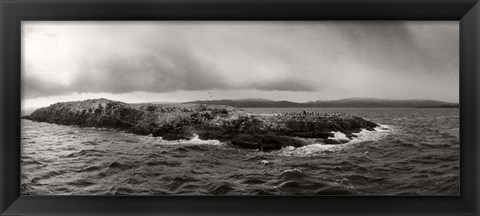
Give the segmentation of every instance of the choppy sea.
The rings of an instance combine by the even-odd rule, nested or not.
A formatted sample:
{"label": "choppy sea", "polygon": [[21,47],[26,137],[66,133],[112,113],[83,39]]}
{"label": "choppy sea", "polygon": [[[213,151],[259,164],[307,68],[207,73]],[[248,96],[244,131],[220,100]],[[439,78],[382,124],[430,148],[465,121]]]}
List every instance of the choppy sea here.
{"label": "choppy sea", "polygon": [[267,152],[241,149],[215,140],[202,140],[195,138],[188,140],[164,141],[159,137],[143,136],[102,128],[83,128],[22,120],[21,194],[26,195],[459,195],[459,109],[395,108],[304,108],[257,108],[245,110],[265,115],[292,111],[311,111],[320,112],[341,111],[361,117],[382,125],[374,131],[364,131],[357,133],[357,137],[348,143],[337,145],[315,144],[298,148],[288,147],[277,151]]}

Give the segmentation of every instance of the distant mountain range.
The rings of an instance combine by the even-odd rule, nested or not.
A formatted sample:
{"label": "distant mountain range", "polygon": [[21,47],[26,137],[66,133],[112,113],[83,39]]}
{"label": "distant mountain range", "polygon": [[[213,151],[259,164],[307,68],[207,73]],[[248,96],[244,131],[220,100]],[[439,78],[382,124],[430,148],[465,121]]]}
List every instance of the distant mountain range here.
{"label": "distant mountain range", "polygon": [[[338,108],[342,107],[349,108],[370,108],[393,107],[418,108],[459,108],[459,104],[455,103],[432,100],[393,100],[387,99],[365,98],[351,98],[335,100],[321,100],[305,102],[301,103],[288,101],[277,101],[259,98],[249,98],[245,99],[239,99],[231,100],[227,99],[221,100],[200,100],[188,102],[184,104],[199,104],[222,105],[227,105],[242,108],[282,108],[309,107],[316,108],[314,107]],[[31,114],[36,108],[21,109],[21,115],[23,116]],[[154,104],[171,104],[175,102],[150,102]]]}
{"label": "distant mountain range", "polygon": [[349,108],[347,107],[356,108],[370,108],[393,107],[418,108],[458,108],[460,104],[434,100],[394,100],[388,99],[366,98],[351,98],[335,100],[321,100],[299,103],[300,102],[282,101],[277,101],[255,98],[251,99],[238,99],[232,100],[228,99],[220,100],[200,100],[185,103],[188,103],[218,105],[226,105],[244,108],[283,108],[306,107],[329,107],[336,108],[342,107]]}

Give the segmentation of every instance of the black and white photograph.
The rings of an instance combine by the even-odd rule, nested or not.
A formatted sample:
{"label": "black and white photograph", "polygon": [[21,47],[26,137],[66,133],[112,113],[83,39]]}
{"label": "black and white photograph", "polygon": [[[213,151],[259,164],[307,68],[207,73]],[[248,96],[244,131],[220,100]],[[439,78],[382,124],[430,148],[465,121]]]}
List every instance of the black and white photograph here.
{"label": "black and white photograph", "polygon": [[211,195],[280,196],[460,196],[459,21],[21,21],[21,195],[141,195],[154,196]]}

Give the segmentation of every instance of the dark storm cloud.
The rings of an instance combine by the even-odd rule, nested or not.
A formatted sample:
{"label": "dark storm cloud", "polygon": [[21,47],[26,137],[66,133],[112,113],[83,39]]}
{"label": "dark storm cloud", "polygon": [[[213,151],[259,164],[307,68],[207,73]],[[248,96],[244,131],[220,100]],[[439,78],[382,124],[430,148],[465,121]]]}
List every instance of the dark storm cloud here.
{"label": "dark storm cloud", "polygon": [[250,87],[254,89],[269,91],[292,91],[305,92],[316,91],[321,90],[320,86],[311,85],[310,83],[305,83],[304,81],[296,80],[282,80],[280,81],[275,81],[263,83],[251,84]]}
{"label": "dark storm cloud", "polygon": [[80,73],[74,79],[76,81],[67,87],[82,92],[100,92],[121,93],[135,91],[168,92],[178,90],[203,90],[207,86],[211,88],[226,88],[223,78],[210,73],[196,58],[186,51],[182,49],[172,49],[170,50],[165,50],[161,53],[153,51],[141,56],[124,56],[120,57],[116,56],[108,57],[100,62],[90,63],[85,64],[85,73]]}
{"label": "dark storm cloud", "polygon": [[[347,92],[384,97],[407,97],[422,88],[426,98],[454,90],[457,84],[448,87],[449,82],[458,80],[458,27],[457,23],[433,22],[242,22],[63,22],[24,22],[23,27],[23,48],[22,71],[23,93],[25,98],[33,98],[86,92],[91,93],[101,92],[114,94],[143,91],[160,93],[177,91],[226,90],[237,90],[254,89],[264,91],[315,92]],[[442,91],[434,86],[443,86]],[[456,96],[450,93],[449,99]]]}

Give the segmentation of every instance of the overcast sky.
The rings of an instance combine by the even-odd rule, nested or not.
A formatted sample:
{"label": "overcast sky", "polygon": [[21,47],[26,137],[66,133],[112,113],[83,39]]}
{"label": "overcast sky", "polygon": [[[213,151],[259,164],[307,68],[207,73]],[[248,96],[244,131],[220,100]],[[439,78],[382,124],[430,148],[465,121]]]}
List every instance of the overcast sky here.
{"label": "overcast sky", "polygon": [[392,22],[355,21],[281,22],[185,22],[173,21],[143,22],[72,22],[22,21],[22,104],[24,108],[44,106],[60,101],[80,100],[101,97],[128,102],[142,102],[153,101],[176,102],[205,99],[252,98],[264,98],[276,100],[305,101],[360,97],[398,99],[432,99],[458,103],[459,93],[459,22],[396,21]]}

